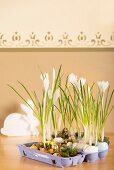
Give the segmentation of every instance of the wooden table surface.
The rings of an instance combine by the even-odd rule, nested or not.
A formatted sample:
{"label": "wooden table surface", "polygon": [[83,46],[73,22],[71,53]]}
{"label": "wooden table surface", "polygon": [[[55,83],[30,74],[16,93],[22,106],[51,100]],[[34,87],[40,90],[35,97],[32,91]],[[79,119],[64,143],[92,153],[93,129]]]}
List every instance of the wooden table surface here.
{"label": "wooden table surface", "polygon": [[[23,157],[21,157],[19,151],[17,147],[17,144],[29,142],[35,141],[38,139],[35,137],[7,137],[0,135],[0,170],[58,170],[58,169],[60,170],[60,168],[54,167],[48,164],[47,164],[33,160]],[[109,152],[107,156],[104,160],[97,161],[93,163],[87,163],[85,162],[82,164],[72,167],[63,168],[63,169],[70,170],[90,170],[114,170],[114,134],[109,134],[110,140],[111,141],[110,148]]]}

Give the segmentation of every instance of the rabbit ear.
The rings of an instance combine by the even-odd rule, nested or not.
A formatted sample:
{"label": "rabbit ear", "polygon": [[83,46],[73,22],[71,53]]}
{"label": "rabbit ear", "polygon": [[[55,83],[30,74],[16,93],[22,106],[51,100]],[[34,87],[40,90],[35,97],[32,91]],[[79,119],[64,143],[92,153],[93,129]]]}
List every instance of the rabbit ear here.
{"label": "rabbit ear", "polygon": [[[26,104],[22,104],[20,105],[23,111],[28,114],[32,114],[33,116],[33,110]],[[32,101],[31,100],[27,100],[27,102],[34,110],[34,105]]]}
{"label": "rabbit ear", "polygon": [[31,111],[30,108],[29,108],[24,104],[20,104],[21,108],[24,112],[28,114],[28,113],[33,112],[31,108]]}
{"label": "rabbit ear", "polygon": [[34,111],[34,102],[33,104],[32,100],[28,99],[27,102],[33,109]]}

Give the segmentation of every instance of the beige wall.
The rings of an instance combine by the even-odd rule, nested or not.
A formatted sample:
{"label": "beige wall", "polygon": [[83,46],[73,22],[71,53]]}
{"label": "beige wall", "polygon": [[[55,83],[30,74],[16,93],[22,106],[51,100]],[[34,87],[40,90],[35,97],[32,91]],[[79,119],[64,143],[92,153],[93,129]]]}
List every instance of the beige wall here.
{"label": "beige wall", "polygon": [[[73,1],[67,0],[22,0],[18,1],[14,0],[0,0],[0,33],[4,35],[1,36],[1,40],[0,47],[21,47],[25,46],[30,47],[37,46],[38,43],[38,47],[56,47],[60,46],[65,47],[93,47],[91,46],[98,47],[114,47],[114,4],[114,0],[71,0]],[[53,37],[53,41],[47,39],[51,39],[50,34],[47,34],[49,31]],[[31,43],[38,39],[40,42],[33,43]],[[31,41],[28,43],[25,41],[27,40]],[[33,31],[35,35],[31,34]],[[81,34],[82,31],[85,34]],[[78,37],[80,34],[80,38]],[[61,41],[58,40],[62,40],[62,44]]]}
{"label": "beige wall", "polygon": [[[84,52],[78,51],[80,52],[0,52],[0,112],[2,115],[0,118],[0,126],[2,126],[3,119],[4,119],[6,115],[12,112],[19,111],[19,104],[21,101],[12,90],[10,90],[7,86],[7,84],[10,84],[14,86],[19,90],[19,86],[16,81],[19,80],[29,87],[29,89],[38,91],[40,95],[41,93],[41,85],[42,85],[39,77],[40,73],[37,67],[39,64],[43,71],[45,71],[51,73],[52,69],[52,67],[58,68],[61,63],[63,66],[63,71],[65,75],[70,73],[73,72],[77,74],[79,76],[83,76],[87,78],[88,83],[90,83],[90,85],[93,81],[102,80],[107,80],[111,83],[111,88],[114,88],[114,52],[100,52],[96,51],[92,52],[82,51]],[[110,116],[107,122],[106,127],[106,131],[109,132],[114,132],[114,124],[113,126],[114,118],[114,111]]]}

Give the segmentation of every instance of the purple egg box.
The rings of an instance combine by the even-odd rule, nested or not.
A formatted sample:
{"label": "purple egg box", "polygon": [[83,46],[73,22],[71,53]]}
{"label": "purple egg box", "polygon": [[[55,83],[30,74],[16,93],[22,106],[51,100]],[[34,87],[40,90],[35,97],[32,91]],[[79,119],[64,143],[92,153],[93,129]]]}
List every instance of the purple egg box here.
{"label": "purple egg box", "polygon": [[94,153],[87,153],[85,154],[84,151],[80,151],[78,152],[82,154],[85,155],[84,161],[85,162],[96,162],[94,161],[105,159],[106,155],[107,156],[109,149],[106,150]]}
{"label": "purple egg box", "polygon": [[85,157],[84,161],[89,162],[95,162],[95,161],[104,159],[108,153],[108,150],[104,150],[104,151],[90,154],[89,153],[85,155]]}
{"label": "purple egg box", "polygon": [[19,144],[18,147],[22,156],[32,159],[46,163],[50,164],[54,166],[61,167],[61,168],[63,167],[74,166],[80,164],[84,161],[85,157],[86,156],[82,153],[79,153],[77,156],[71,157],[66,158],[66,157],[55,156],[51,154],[39,151],[40,150],[37,150],[29,148],[31,146],[35,143],[38,143],[36,142],[32,142],[34,143]]}

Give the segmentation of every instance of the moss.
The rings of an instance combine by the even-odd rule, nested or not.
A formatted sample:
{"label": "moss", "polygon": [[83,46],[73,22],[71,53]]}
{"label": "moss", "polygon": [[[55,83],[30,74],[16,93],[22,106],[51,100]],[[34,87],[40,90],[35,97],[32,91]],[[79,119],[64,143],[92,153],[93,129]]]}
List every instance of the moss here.
{"label": "moss", "polygon": [[63,146],[65,147],[61,147],[60,150],[60,155],[63,157],[72,157],[77,155],[77,148],[76,147],[74,148],[70,148],[67,146]]}
{"label": "moss", "polygon": [[61,147],[60,150],[60,155],[63,157],[69,157],[69,148],[67,147]]}
{"label": "moss", "polygon": [[110,144],[109,137],[104,137],[104,142],[105,142],[109,144],[109,142]]}
{"label": "moss", "polygon": [[70,148],[69,153],[70,156],[72,157],[77,155],[77,148],[76,147],[74,148]]}

